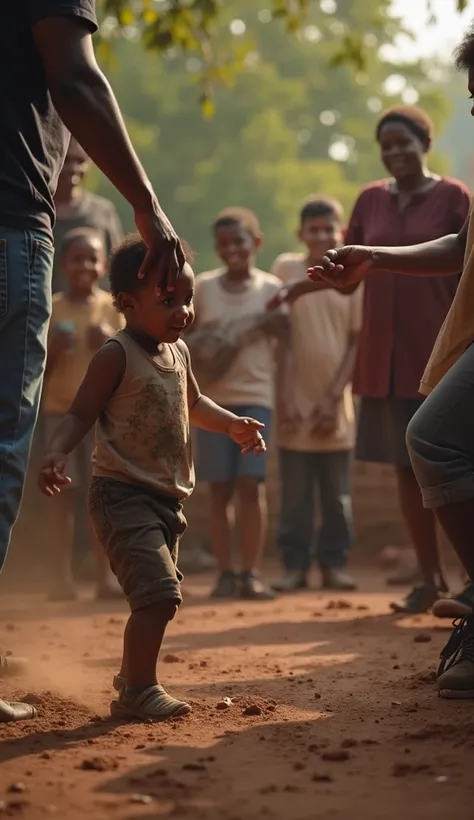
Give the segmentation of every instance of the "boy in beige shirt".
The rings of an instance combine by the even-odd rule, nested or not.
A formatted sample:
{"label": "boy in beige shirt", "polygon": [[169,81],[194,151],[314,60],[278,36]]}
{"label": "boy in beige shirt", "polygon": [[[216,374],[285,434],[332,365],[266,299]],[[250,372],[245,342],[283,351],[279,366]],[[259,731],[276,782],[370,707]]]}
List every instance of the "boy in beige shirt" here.
{"label": "boy in beige shirt", "polygon": [[[358,291],[348,298],[334,290],[327,290],[298,300],[291,306],[291,329],[290,344],[285,352],[286,362],[281,364],[287,374],[277,397],[278,419],[277,441],[279,450],[281,497],[278,543],[285,571],[282,577],[272,585],[278,591],[289,591],[306,587],[313,554],[321,571],[324,588],[344,590],[356,589],[356,582],[345,570],[348,552],[353,542],[353,532],[350,487],[350,461],[355,439],[355,415],[350,383],[353,369],[358,336],[362,321],[362,293]],[[308,266],[319,261],[328,248],[342,244],[342,206],[335,200],[312,196],[301,209],[299,237],[307,249],[301,254],[283,254],[277,258],[273,271],[285,285],[305,278]],[[315,491],[320,494],[321,526],[319,533],[315,532]]]}
{"label": "boy in beige shirt", "polygon": [[[228,437],[204,430],[197,430],[196,477],[210,485],[210,535],[220,574],[211,595],[221,598],[238,596],[256,600],[271,600],[274,596],[272,590],[263,584],[258,572],[259,561],[267,530],[266,486],[266,454],[258,458],[252,454],[243,458],[237,446]],[[274,275],[255,268],[255,257],[262,241],[258,220],[252,212],[244,208],[229,208],[219,214],[213,225],[215,249],[223,264],[222,268],[199,275],[196,281],[195,304],[197,329],[207,326],[219,327],[230,334],[230,325],[251,323],[251,317],[265,316],[267,302],[279,291],[280,282]],[[242,340],[237,354],[224,373],[207,386],[208,395],[227,409],[240,415],[251,416],[264,424],[267,436],[270,429],[274,397],[275,361],[275,339],[265,333],[249,334]],[[230,547],[234,499],[238,501],[241,573],[234,573]]]}

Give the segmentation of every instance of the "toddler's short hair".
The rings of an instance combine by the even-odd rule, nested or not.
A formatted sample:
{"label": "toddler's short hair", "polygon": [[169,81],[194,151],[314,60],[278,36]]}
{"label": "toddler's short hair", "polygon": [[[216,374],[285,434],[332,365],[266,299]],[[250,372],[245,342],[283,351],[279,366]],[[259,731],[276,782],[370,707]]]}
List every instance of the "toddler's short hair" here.
{"label": "toddler's short hair", "polygon": [[302,227],[307,220],[314,218],[327,216],[332,218],[341,223],[344,221],[344,212],[343,207],[339,200],[334,198],[315,195],[312,195],[305,200],[300,211],[300,222]]}
{"label": "toddler's short hair", "polygon": [[214,233],[220,227],[228,227],[237,225],[249,232],[252,237],[256,239],[261,236],[261,231],[259,221],[255,213],[248,208],[235,206],[223,209],[218,214],[213,224],[213,229]]}
{"label": "toddler's short hair", "polygon": [[[138,273],[145,259],[147,252],[147,248],[140,235],[136,233],[127,235],[113,252],[110,264],[109,275],[111,292],[115,302],[119,293],[135,293],[140,286],[144,284],[144,280],[138,278]],[[193,259],[193,252],[187,243],[181,240],[187,262],[191,263]]]}

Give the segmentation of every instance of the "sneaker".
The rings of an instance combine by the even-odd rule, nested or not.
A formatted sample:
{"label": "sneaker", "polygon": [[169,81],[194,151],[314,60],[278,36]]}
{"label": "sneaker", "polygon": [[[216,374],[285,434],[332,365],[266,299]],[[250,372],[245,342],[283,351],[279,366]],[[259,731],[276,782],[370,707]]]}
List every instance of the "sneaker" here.
{"label": "sneaker", "polygon": [[454,622],[454,630],[441,654],[441,661],[438,672],[438,689],[440,697],[448,699],[465,699],[474,698],[474,614]]}
{"label": "sneaker", "polygon": [[353,591],[357,589],[357,583],[354,578],[342,569],[332,568],[334,569],[322,569],[322,588],[328,590],[349,591]]}
{"label": "sneaker", "polygon": [[218,577],[217,582],[211,593],[211,598],[235,598],[237,591],[237,579],[236,574],[232,571],[222,571]]}
{"label": "sneaker", "polygon": [[265,585],[255,571],[249,571],[241,573],[240,584],[240,597],[244,599],[251,600],[265,601],[274,600],[276,596],[274,591]]}
{"label": "sneaker", "polygon": [[278,592],[290,592],[306,588],[308,587],[306,571],[300,570],[287,570],[282,577],[271,584],[272,589]]}
{"label": "sneaker", "polygon": [[440,592],[433,584],[426,584],[414,587],[404,600],[397,602],[391,602],[390,607],[393,612],[409,614],[420,614],[428,612],[440,598]]}
{"label": "sneaker", "polygon": [[466,617],[474,612],[474,585],[470,580],[467,581],[463,590],[457,595],[452,598],[443,598],[437,601],[433,607],[433,614],[438,618],[445,618],[456,619]]}
{"label": "sneaker", "polygon": [[151,686],[138,694],[129,694],[127,688],[121,691],[117,700],[112,702],[110,706],[112,716],[119,719],[128,720],[139,720],[147,723],[151,721],[159,722],[187,715],[193,710],[188,703],[175,699],[166,692],[160,684]]}

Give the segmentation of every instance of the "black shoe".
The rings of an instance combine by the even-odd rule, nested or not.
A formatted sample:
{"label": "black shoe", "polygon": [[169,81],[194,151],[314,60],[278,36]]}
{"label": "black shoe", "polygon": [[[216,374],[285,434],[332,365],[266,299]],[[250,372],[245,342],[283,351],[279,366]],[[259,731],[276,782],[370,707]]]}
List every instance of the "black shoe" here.
{"label": "black shoe", "polygon": [[457,595],[452,598],[442,598],[433,605],[433,614],[439,618],[447,618],[454,619],[467,617],[474,612],[474,585],[469,579],[465,585],[464,589]]}
{"label": "black shoe", "polygon": [[271,589],[264,584],[257,573],[253,571],[249,571],[241,573],[240,584],[240,597],[244,599],[251,600],[265,601],[274,600],[276,596],[272,589]]}
{"label": "black shoe", "polygon": [[414,587],[403,601],[390,603],[390,608],[397,613],[416,614],[427,613],[440,598],[440,592],[433,584],[426,584]]}
{"label": "black shoe", "polygon": [[232,571],[222,571],[218,577],[217,582],[211,593],[211,598],[235,598],[237,591],[237,575]]}
{"label": "black shoe", "polygon": [[440,696],[449,699],[469,699],[474,698],[474,615],[454,621],[454,630],[441,654],[441,661],[438,671],[438,688]]}

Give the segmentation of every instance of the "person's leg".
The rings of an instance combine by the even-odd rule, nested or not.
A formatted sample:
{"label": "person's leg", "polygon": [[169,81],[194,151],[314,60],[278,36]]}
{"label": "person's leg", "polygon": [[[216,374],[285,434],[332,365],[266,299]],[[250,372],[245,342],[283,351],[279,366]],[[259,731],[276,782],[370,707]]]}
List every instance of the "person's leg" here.
{"label": "person's leg", "polygon": [[[422,491],[425,506],[433,510],[472,582],[474,578],[474,553],[472,540],[474,529],[474,387],[474,346],[470,346],[427,399],[408,427],[407,442],[414,471]],[[472,594],[473,606],[456,611],[456,600],[450,602],[454,605],[453,617],[468,613],[455,630],[443,653],[438,684],[441,696],[459,698],[474,697],[474,596]]]}
{"label": "person's leg", "polygon": [[120,673],[114,680],[115,687],[120,690],[120,698],[111,705],[112,714],[117,717],[150,720],[162,720],[186,714],[191,711],[190,705],[169,696],[158,682],[156,669],[158,658],[167,624],[174,616],[181,601],[180,583],[182,576],[176,566],[179,536],[185,531],[186,523],[179,506],[171,500],[165,501],[144,488],[113,481],[96,479],[92,483],[89,498],[89,508],[97,535],[106,550],[118,579],[130,605],[131,613],[125,629],[123,655]]}
{"label": "person's leg", "polygon": [[234,523],[234,510],[232,502],[234,491],[234,484],[238,454],[238,447],[226,436],[198,429],[196,433],[196,468],[197,480],[209,484],[209,500],[210,508],[209,530],[212,549],[217,562],[218,576],[216,584],[211,593],[212,597],[222,598],[233,597],[236,591],[237,579],[232,567],[231,544],[231,536]]}
{"label": "person's leg", "polygon": [[307,586],[307,575],[310,569],[314,530],[314,483],[312,453],[301,452],[281,449],[279,453],[280,483],[280,514],[277,538],[277,542],[285,572],[281,579],[271,585],[277,591],[290,591]]}
{"label": "person's leg", "polygon": [[[238,516],[241,557],[241,582],[240,593],[242,597],[261,600],[270,600],[275,597],[273,592],[260,581],[259,573],[262,551],[266,541],[268,522],[268,515],[265,480],[267,460],[266,453],[257,456],[253,453],[243,455],[236,449],[237,463],[236,494],[238,501]],[[265,437],[269,440],[271,424],[271,413],[268,409],[257,406],[232,407],[237,414],[255,418],[265,424]]]}
{"label": "person's leg", "polygon": [[391,607],[395,612],[419,613],[429,611],[441,594],[448,589],[442,568],[438,545],[435,518],[431,511],[424,508],[421,493],[412,468],[406,444],[406,431],[411,420],[423,403],[423,399],[403,399],[391,395],[390,400],[392,455],[392,461],[396,470],[400,506],[406,527],[414,548],[422,579],[403,600],[392,602]]}
{"label": "person's leg", "polygon": [[423,501],[419,486],[412,468],[408,466],[396,468],[398,491],[401,508],[411,540],[414,546],[424,583],[445,591],[447,586],[440,560],[437,538],[435,517],[431,510],[424,508]]}
{"label": "person's leg", "polygon": [[[19,512],[34,429],[37,417],[46,356],[46,340],[51,308],[51,277],[54,251],[50,239],[39,232],[16,231],[0,228],[0,344],[2,352],[0,364],[0,494],[2,501],[0,520],[0,571],[4,564],[11,539],[11,533]],[[34,717],[36,713],[34,707],[0,701],[0,723]]]}
{"label": "person's leg", "polygon": [[354,541],[352,510],[352,501],[350,491],[350,451],[342,452],[313,453],[314,463],[318,474],[322,521],[322,525],[319,533],[317,559],[322,573],[323,587],[344,590],[354,590],[357,586],[355,580],[344,571],[348,557],[348,552]]}

